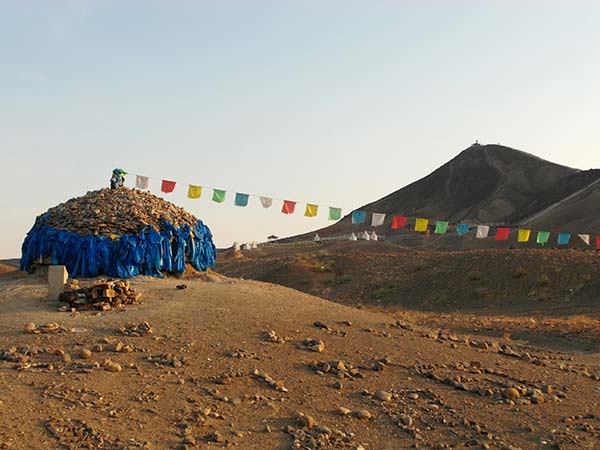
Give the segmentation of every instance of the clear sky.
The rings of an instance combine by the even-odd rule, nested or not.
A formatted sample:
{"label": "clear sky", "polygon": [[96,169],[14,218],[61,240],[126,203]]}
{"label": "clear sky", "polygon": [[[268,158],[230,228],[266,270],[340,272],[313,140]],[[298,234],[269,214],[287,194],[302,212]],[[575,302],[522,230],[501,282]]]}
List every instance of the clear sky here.
{"label": "clear sky", "polygon": [[[83,1],[0,1],[0,175],[4,186],[0,199],[0,258],[19,257],[21,242],[38,214],[70,198],[107,185],[112,168],[173,180],[342,207],[359,207],[428,174],[475,141],[506,144],[568,166],[584,169],[600,166],[600,2],[589,0],[476,0],[352,1],[347,0]],[[278,203],[264,211],[254,198],[246,208],[234,207],[232,195],[224,204],[212,204],[206,192],[200,200],[186,200],[183,187],[166,197],[208,223],[220,247],[235,241],[262,240],[271,233],[283,236],[326,226],[325,210],[313,219],[302,217],[303,207],[293,216],[283,216]],[[158,181],[150,189],[159,194]]]}

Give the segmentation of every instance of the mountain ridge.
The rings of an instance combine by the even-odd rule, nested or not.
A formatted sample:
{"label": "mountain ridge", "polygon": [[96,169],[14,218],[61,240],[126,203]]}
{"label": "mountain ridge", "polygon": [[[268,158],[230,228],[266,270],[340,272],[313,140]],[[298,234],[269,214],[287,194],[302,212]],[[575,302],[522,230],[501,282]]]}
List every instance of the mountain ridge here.
{"label": "mountain ridge", "polygon": [[[582,232],[600,226],[600,211],[592,210],[592,202],[600,198],[600,169],[582,170],[561,165],[520,150],[496,144],[474,144],[426,176],[357,209],[387,214],[384,224],[385,233],[393,236],[405,233],[404,230],[390,230],[392,215],[404,215],[410,217],[426,217],[433,221],[446,220],[451,222],[468,221],[473,224],[482,224],[518,226],[522,220],[541,215],[529,223],[533,226],[542,226],[552,229],[564,227],[566,231],[577,231],[576,227],[583,227]],[[357,230],[351,222],[351,214],[336,223],[316,231],[321,236],[328,236]],[[559,202],[564,202],[559,211],[553,211],[551,206]],[[290,240],[312,236],[312,232],[290,238]],[[587,189],[591,189],[591,198],[583,198]],[[370,216],[362,227],[370,228]]]}

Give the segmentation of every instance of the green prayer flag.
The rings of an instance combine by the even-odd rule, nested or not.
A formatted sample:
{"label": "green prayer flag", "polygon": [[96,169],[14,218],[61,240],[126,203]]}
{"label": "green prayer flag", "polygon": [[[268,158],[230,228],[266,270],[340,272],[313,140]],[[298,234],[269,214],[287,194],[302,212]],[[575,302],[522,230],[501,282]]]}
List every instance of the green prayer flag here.
{"label": "green prayer flag", "polygon": [[543,245],[547,243],[549,239],[550,235],[550,232],[546,231],[539,231],[537,235],[537,243]]}
{"label": "green prayer flag", "polygon": [[339,220],[341,217],[341,208],[329,207],[329,220]]}
{"label": "green prayer flag", "polygon": [[221,203],[225,200],[226,192],[225,190],[215,189],[213,189],[213,194],[212,199],[214,202]]}
{"label": "green prayer flag", "polygon": [[435,230],[435,234],[445,234],[447,231],[448,226],[448,222],[446,221],[437,221]]}

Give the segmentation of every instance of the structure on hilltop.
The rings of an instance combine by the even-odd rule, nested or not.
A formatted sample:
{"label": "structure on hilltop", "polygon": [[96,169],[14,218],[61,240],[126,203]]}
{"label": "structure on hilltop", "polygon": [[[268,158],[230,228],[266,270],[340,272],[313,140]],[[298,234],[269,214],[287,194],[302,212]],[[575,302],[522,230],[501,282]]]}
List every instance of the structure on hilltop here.
{"label": "structure on hilltop", "polygon": [[102,274],[114,277],[127,278],[138,275],[162,277],[165,272],[184,273],[187,262],[200,271],[206,271],[208,267],[214,267],[216,251],[209,228],[203,222],[179,207],[148,192],[121,187],[114,189],[103,189],[91,192],[58,205],[37,217],[34,225],[27,235],[22,246],[21,269],[30,271],[35,264],[56,264],[65,265],[71,276],[92,277]]}

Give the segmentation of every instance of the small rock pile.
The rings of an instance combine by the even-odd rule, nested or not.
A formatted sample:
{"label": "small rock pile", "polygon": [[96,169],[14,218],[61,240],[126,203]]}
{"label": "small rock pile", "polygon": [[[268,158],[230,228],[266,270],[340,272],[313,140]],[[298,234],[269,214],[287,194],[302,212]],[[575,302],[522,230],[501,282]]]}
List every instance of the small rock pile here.
{"label": "small rock pile", "polygon": [[[79,287],[77,280],[73,280],[65,285],[65,291],[59,297],[60,301],[68,303],[71,309],[81,310],[90,309],[95,309],[105,311],[125,305],[137,303],[141,302],[142,294],[131,288],[129,281],[125,280],[102,280],[94,282],[90,287]],[[62,308],[67,310],[67,307]]]}
{"label": "small rock pile", "polygon": [[124,187],[114,189],[104,189],[88,192],[83,196],[71,199],[50,209],[44,214],[37,217],[36,226],[45,216],[44,223],[54,228],[66,230],[83,235],[103,236],[110,237],[111,235],[118,236],[122,234],[138,234],[145,226],[149,225],[159,232],[163,229],[166,220],[176,227],[186,224],[192,226],[196,225],[198,219],[181,208],[148,192]]}

